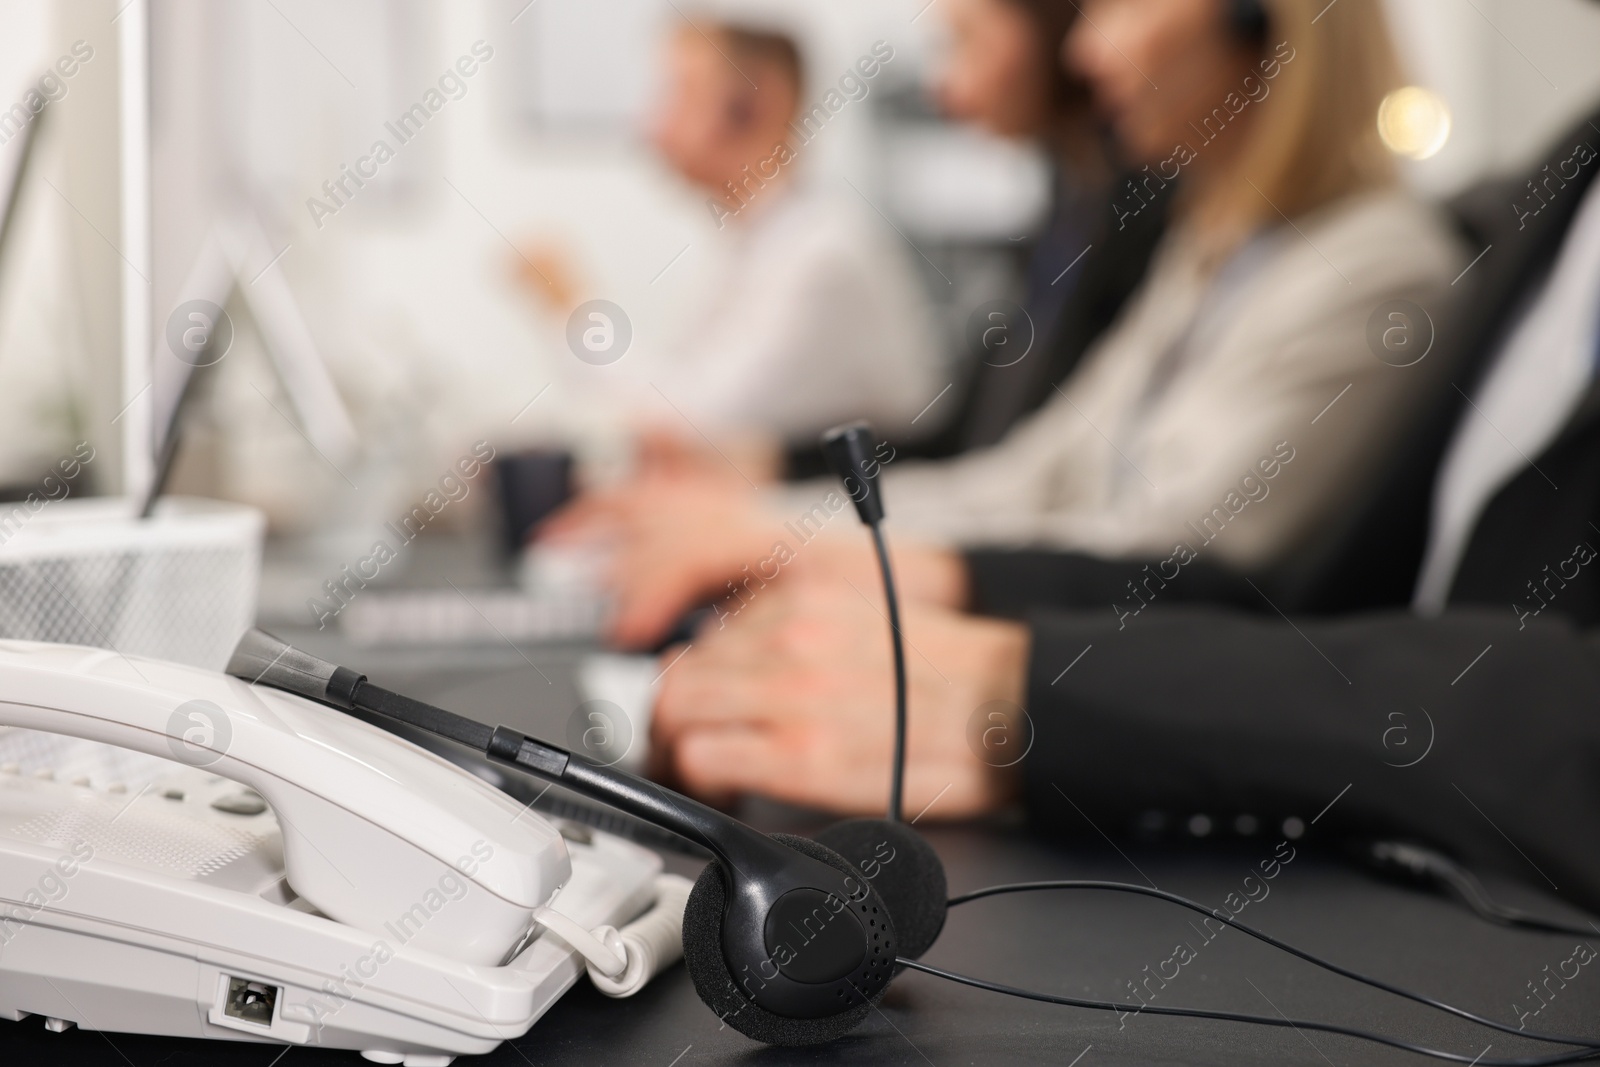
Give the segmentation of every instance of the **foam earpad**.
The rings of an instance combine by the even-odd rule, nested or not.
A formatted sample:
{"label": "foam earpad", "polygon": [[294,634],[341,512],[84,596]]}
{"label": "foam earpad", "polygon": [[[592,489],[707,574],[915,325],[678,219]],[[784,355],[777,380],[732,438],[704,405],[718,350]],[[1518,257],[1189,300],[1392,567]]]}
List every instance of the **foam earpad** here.
{"label": "foam earpad", "polygon": [[1255,43],[1265,37],[1269,26],[1269,16],[1261,0],[1232,0],[1229,9],[1228,19],[1230,27],[1237,36],[1248,42]]}
{"label": "foam earpad", "polygon": [[818,834],[815,840],[838,853],[866,877],[887,906],[899,944],[899,956],[917,959],[936,941],[945,921],[948,895],[946,877],[941,861],[930,845],[910,825],[879,819],[851,819],[833,825]]}
{"label": "foam earpad", "polygon": [[[722,926],[726,894],[722,871],[714,862],[701,873],[688,898],[683,919],[683,946],[685,963],[699,998],[730,1026],[754,1040],[771,1045],[798,1046],[828,1042],[846,1034],[860,1024],[872,1010],[872,1002],[858,1003],[832,1016],[814,1019],[792,1019],[774,1014],[752,1003],[737,989],[722,950]],[[863,877],[843,857],[829,848],[808,839],[774,833],[773,839],[853,877]],[[889,903],[880,898],[868,882],[873,901],[894,919]]]}

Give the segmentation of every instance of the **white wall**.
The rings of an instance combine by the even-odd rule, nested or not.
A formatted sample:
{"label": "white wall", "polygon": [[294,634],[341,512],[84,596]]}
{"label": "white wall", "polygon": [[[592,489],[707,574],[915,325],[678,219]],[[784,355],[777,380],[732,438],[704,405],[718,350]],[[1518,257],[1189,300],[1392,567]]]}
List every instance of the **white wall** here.
{"label": "white wall", "polygon": [[1410,167],[1417,187],[1439,195],[1457,191],[1485,172],[1514,170],[1528,162],[1564,129],[1595,108],[1600,93],[1600,4],[1592,0],[1388,0],[1394,35],[1416,81],[1440,92],[1451,105],[1455,121],[1451,139],[1435,158]]}

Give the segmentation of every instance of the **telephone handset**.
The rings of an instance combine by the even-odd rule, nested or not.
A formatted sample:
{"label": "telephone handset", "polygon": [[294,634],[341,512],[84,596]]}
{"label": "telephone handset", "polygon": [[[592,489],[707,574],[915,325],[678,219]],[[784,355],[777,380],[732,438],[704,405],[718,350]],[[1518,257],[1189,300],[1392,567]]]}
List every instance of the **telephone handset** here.
{"label": "telephone handset", "polygon": [[380,1062],[443,1063],[456,1053],[481,1052],[526,1029],[584,969],[575,951],[588,931],[621,925],[661,902],[670,924],[675,885],[661,882],[659,857],[607,835],[563,832],[466,771],[391,734],[302,698],[206,670],[72,646],[0,641],[0,1018],[36,1014],[94,1029],[312,1043],[359,1050]]}
{"label": "telephone handset", "polygon": [[[60,647],[12,653],[0,646],[0,724],[49,731],[201,766],[260,793],[280,823],[287,879],[297,894],[330,918],[381,935],[383,921],[409,907],[423,888],[456,871],[471,885],[472,907],[449,910],[417,934],[417,944],[469,963],[496,965],[527,929],[533,909],[543,905],[570,876],[570,862],[557,830],[538,818],[519,818],[520,806],[486,784],[419,748],[395,744],[392,736],[359,721],[225,676],[165,662],[125,660],[114,652]],[[456,865],[476,858],[470,875]]]}

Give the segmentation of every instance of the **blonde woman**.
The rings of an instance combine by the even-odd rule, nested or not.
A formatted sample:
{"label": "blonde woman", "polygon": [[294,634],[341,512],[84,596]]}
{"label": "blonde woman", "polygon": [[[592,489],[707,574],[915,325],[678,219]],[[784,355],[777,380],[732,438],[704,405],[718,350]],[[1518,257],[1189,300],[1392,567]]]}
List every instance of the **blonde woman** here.
{"label": "blonde woman", "polygon": [[[908,595],[957,607],[966,601],[965,549],[1032,546],[1169,561],[1178,569],[1197,557],[1245,571],[1273,565],[1310,539],[1377,464],[1418,401],[1441,384],[1438,360],[1379,359],[1367,342],[1368,323],[1395,300],[1433,308],[1466,261],[1445,220],[1397,187],[1392,163],[1375,132],[1378,104],[1401,80],[1378,0],[1260,0],[1079,0],[1080,18],[1064,43],[1063,63],[1086,83],[1123,156],[1141,175],[1113,211],[1132,217],[1168,196],[1173,218],[1143,285],[1050,402],[992,448],[938,464],[886,463],[886,494]],[[630,645],[652,642],[692,603],[747,586],[750,566],[781,557],[770,578],[805,574],[873,579],[871,557],[818,484],[764,497],[719,490],[667,489],[578,511],[560,532],[603,525],[619,541],[617,639]],[[1428,324],[1408,308],[1397,322],[1424,346]]]}

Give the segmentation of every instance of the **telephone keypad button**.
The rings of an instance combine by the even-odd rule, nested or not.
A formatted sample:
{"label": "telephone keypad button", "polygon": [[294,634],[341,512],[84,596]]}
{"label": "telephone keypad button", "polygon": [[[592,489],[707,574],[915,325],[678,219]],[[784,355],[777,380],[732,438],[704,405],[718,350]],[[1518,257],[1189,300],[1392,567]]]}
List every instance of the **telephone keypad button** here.
{"label": "telephone keypad button", "polygon": [[235,815],[252,816],[261,814],[267,810],[267,804],[259,795],[251,793],[236,793],[220,797],[212,801],[210,806],[215,810]]}

